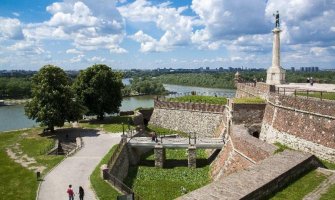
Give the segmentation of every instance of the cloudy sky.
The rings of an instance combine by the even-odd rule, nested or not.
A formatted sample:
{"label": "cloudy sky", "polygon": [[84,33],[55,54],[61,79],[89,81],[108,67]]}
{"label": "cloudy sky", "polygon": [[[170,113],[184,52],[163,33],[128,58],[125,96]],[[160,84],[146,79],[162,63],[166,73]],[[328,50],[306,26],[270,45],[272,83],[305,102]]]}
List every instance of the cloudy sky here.
{"label": "cloudy sky", "polygon": [[271,31],[274,26],[274,18],[272,14],[278,9],[280,13],[282,33],[281,38],[282,64],[283,68],[306,66],[318,66],[324,68],[335,68],[335,0],[178,0],[165,1],[161,0],[65,0],[61,1],[47,0],[0,0],[0,69],[26,69],[36,70],[46,64],[54,64],[66,69],[83,69],[95,63],[104,63],[116,69],[171,67],[190,68],[207,67],[248,67],[267,68],[271,63],[272,35]]}

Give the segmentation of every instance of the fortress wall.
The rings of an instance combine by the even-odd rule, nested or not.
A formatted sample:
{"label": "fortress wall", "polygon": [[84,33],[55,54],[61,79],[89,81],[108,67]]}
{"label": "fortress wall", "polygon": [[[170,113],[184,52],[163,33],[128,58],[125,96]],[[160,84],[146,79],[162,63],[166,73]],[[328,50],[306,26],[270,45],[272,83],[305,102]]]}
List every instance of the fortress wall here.
{"label": "fortress wall", "polygon": [[234,124],[248,124],[246,125],[258,124],[262,123],[264,112],[266,104],[240,104],[232,103],[232,108],[233,112],[232,113],[233,117],[232,119]]}
{"label": "fortress wall", "polygon": [[117,157],[114,165],[108,171],[118,179],[122,181],[123,181],[126,176],[127,176],[130,162],[129,157],[129,155],[127,145],[123,145],[121,148],[121,150]]}
{"label": "fortress wall", "polygon": [[226,120],[224,115],[225,109],[225,105],[219,105],[199,103],[194,103],[169,102],[165,101],[155,100],[154,105],[155,105],[154,110],[150,119],[149,124],[159,126],[165,128],[188,133],[197,133],[197,137],[211,137],[223,134],[225,126],[224,124]]}
{"label": "fortress wall", "polygon": [[217,131],[217,127],[222,123],[224,118],[223,113],[201,112],[202,111],[185,110],[169,109],[155,108],[151,117],[150,124],[173,130],[180,131],[188,133],[197,133],[197,137],[213,137],[215,131]]}
{"label": "fortress wall", "polygon": [[211,165],[211,175],[212,179],[216,180],[221,177],[224,177],[253,165],[258,162],[265,159],[274,154],[274,153],[277,148],[273,145],[269,144],[254,137],[248,134],[248,130],[242,125],[234,125],[230,136],[227,142],[217,157]]}
{"label": "fortress wall", "polygon": [[294,149],[300,150],[314,154],[326,160],[335,161],[335,101],[321,101],[317,99],[277,95],[272,95],[270,98],[265,110],[260,139],[271,143],[278,142],[282,143]]}
{"label": "fortress wall", "polygon": [[269,85],[263,82],[258,82],[256,83],[237,83],[236,85],[237,89],[235,97],[237,98],[252,97],[260,97],[264,98],[271,92],[275,92],[275,86],[273,85]]}

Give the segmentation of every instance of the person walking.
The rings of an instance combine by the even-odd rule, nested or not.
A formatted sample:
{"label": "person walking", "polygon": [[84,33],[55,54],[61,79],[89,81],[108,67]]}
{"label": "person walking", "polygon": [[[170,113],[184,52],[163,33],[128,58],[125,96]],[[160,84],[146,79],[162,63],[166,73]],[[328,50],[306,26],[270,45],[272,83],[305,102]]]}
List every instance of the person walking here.
{"label": "person walking", "polygon": [[72,187],[72,186],[70,183],[68,190],[67,188],[68,197],[69,195],[69,200],[74,200],[74,193]]}
{"label": "person walking", "polygon": [[79,196],[79,199],[82,200],[84,199],[84,190],[80,185],[79,188],[79,194],[78,192]]}

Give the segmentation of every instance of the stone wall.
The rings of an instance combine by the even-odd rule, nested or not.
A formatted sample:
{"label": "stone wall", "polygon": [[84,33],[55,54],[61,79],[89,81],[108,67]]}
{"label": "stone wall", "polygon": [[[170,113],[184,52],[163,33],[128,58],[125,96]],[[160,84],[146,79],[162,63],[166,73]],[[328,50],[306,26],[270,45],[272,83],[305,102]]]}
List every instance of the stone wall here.
{"label": "stone wall", "polygon": [[173,130],[180,131],[188,133],[197,133],[197,137],[213,137],[214,132],[223,120],[223,113],[217,113],[205,112],[190,110],[165,109],[164,109],[155,107],[154,111],[151,117],[150,124]]}
{"label": "stone wall", "polygon": [[129,155],[128,148],[126,144],[123,144],[117,158],[116,157],[115,163],[108,171],[118,179],[122,181],[123,181],[125,177],[127,177],[129,166],[130,161],[129,160]]}
{"label": "stone wall", "polygon": [[231,133],[227,142],[217,157],[211,165],[211,176],[214,181],[222,177],[224,177],[241,170],[246,168],[270,156],[274,153],[277,148],[272,145],[262,141],[250,135],[249,134],[247,129],[242,125],[233,125]]}
{"label": "stone wall", "polygon": [[259,97],[266,98],[269,93],[271,92],[275,92],[275,86],[273,85],[269,85],[263,82],[259,82],[255,83],[237,83],[236,85],[237,89],[235,97],[237,98],[252,97]]}
{"label": "stone wall", "polygon": [[271,143],[278,142],[282,143],[294,149],[300,150],[314,154],[320,157],[335,162],[335,101],[322,101],[317,99],[289,96],[277,95],[273,95],[269,98],[269,102],[266,107],[260,137],[261,139]]}
{"label": "stone wall", "polygon": [[157,108],[160,109],[179,110],[198,111],[202,112],[219,113],[223,113],[225,109],[225,105],[209,104],[203,103],[183,102],[171,102],[167,101],[155,100],[154,103],[154,108],[157,109]]}
{"label": "stone wall", "polygon": [[262,123],[264,112],[266,104],[240,104],[232,103],[232,111],[233,109],[232,115],[233,115],[232,119],[234,124],[246,124],[248,125]]}

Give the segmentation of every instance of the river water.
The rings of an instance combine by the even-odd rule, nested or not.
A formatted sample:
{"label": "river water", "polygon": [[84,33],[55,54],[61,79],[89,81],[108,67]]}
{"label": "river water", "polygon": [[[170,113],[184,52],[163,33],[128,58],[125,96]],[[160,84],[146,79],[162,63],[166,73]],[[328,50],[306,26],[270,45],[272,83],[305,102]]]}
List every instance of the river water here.
{"label": "river water", "polygon": [[[33,127],[38,125],[35,121],[28,119],[24,114],[24,105],[17,105],[13,106],[0,106],[0,131],[4,131],[24,128],[28,128]],[[235,90],[224,89],[212,88],[194,87],[186,86],[174,85],[164,84],[164,86],[167,90],[175,93],[168,96],[179,96],[187,94],[194,90],[197,94],[209,96],[218,96],[233,97],[235,94]],[[153,107],[153,100],[154,96],[138,96],[134,97],[127,97],[123,99],[122,104],[120,108],[121,111],[126,111],[133,110],[139,107],[145,107],[143,108]],[[129,80],[125,80],[124,83],[129,85]]]}

